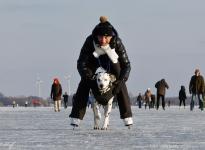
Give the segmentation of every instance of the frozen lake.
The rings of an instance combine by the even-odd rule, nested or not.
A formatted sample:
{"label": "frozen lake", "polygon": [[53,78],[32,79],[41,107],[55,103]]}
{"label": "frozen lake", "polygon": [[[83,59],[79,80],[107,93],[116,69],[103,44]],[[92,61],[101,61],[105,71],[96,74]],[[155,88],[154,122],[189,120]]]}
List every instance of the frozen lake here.
{"label": "frozen lake", "polygon": [[167,108],[164,112],[161,107],[158,111],[154,109],[149,110],[139,109],[136,107],[132,107],[134,123],[131,129],[127,129],[123,124],[122,120],[119,117],[119,111],[117,108],[112,110],[110,121],[110,126],[108,130],[93,130],[93,114],[92,109],[88,108],[84,119],[81,123],[80,127],[73,130],[69,123],[68,117],[71,108],[65,109],[63,107],[61,112],[55,113],[51,107],[29,108],[17,107],[19,108],[4,107],[0,107],[0,150],[70,150],[79,150],[83,149],[106,150],[110,149],[117,150],[131,150],[138,149],[142,150],[147,149],[155,150],[173,149],[188,150],[195,149],[205,150],[205,112],[202,112],[196,107],[193,112],[190,112],[188,107],[184,109],[176,107]]}

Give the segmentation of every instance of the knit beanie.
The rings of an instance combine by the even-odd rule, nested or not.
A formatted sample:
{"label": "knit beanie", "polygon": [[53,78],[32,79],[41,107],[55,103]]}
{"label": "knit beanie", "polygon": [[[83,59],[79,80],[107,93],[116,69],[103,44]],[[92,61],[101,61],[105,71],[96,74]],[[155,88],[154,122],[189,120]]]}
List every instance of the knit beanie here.
{"label": "knit beanie", "polygon": [[113,27],[108,21],[107,17],[105,16],[101,16],[100,19],[100,23],[95,27],[94,32],[93,30],[95,36],[100,36],[98,35],[103,36],[114,36]]}

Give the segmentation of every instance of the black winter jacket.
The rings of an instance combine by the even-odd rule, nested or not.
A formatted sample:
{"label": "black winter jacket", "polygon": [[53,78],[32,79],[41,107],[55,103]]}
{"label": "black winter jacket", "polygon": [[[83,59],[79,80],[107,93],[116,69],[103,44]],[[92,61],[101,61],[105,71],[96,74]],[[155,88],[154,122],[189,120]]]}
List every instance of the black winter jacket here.
{"label": "black winter jacket", "polygon": [[[77,62],[77,67],[78,71],[82,78],[89,76],[93,76],[96,70],[99,66],[99,64],[98,60],[94,57],[93,53],[95,50],[93,43],[94,39],[92,35],[88,36],[81,50],[80,55]],[[120,38],[119,37],[115,37],[113,42],[115,43],[115,50],[119,57],[118,60],[121,68],[120,77],[118,78],[126,80],[128,79],[131,68],[129,59],[128,58],[124,45],[122,43]]]}
{"label": "black winter jacket", "polygon": [[183,100],[187,99],[185,88],[185,87],[182,86],[179,92],[179,100]]}

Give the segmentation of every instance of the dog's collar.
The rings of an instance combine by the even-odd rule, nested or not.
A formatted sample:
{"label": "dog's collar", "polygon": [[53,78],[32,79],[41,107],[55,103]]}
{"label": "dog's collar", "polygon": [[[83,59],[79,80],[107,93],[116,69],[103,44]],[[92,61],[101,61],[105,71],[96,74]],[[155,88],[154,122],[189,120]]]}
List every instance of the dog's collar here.
{"label": "dog's collar", "polygon": [[104,94],[112,89],[112,82],[110,82],[107,88],[102,90],[99,89],[99,91],[101,95]]}

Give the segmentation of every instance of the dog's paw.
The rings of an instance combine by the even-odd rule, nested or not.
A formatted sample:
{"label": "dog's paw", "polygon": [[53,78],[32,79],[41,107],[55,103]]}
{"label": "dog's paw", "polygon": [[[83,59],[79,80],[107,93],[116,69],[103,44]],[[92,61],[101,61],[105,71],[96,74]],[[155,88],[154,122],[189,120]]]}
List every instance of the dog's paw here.
{"label": "dog's paw", "polygon": [[102,127],[101,130],[107,130],[109,128],[107,127]]}
{"label": "dog's paw", "polygon": [[95,130],[99,130],[101,128],[98,126],[94,126],[93,130],[94,129]]}

